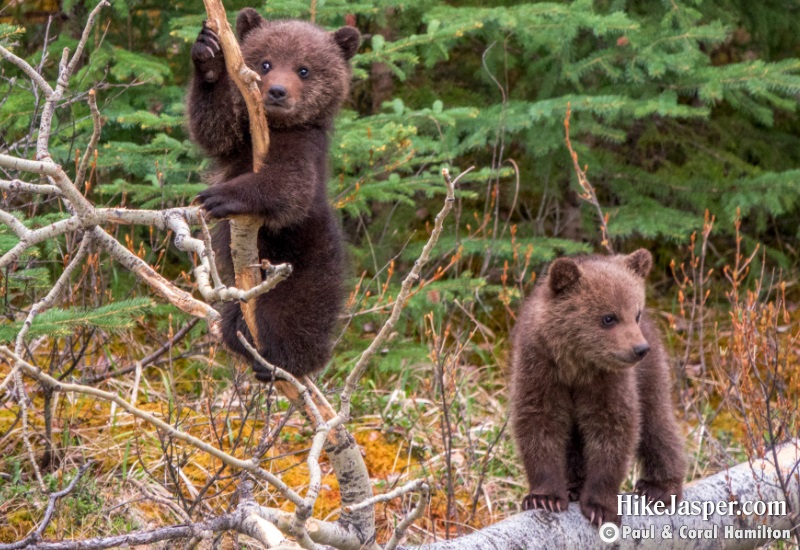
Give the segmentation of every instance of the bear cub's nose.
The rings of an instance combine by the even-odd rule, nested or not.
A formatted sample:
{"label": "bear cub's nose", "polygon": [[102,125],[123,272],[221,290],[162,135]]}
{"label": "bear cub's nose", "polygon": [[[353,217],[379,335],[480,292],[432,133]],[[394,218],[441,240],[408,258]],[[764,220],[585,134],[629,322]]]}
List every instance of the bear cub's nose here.
{"label": "bear cub's nose", "polygon": [[633,347],[634,354],[640,359],[645,357],[650,350],[649,344],[645,343],[639,344]]}
{"label": "bear cub's nose", "polygon": [[280,103],[284,101],[288,92],[284,86],[274,85],[269,88],[268,93],[270,100]]}

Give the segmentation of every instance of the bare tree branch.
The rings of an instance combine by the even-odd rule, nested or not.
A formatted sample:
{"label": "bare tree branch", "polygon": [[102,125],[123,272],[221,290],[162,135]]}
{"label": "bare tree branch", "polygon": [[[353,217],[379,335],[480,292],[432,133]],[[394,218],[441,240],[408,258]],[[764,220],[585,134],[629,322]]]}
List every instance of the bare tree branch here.
{"label": "bare tree branch", "polygon": [[[244,63],[236,38],[229,24],[221,0],[203,0],[208,16],[207,24],[219,37],[227,71],[241,93],[247,106],[252,144],[253,171],[258,172],[262,167],[269,149],[269,133],[265,110],[258,85],[261,78]],[[260,262],[256,236],[263,221],[256,216],[237,216],[230,220],[231,255],[234,268],[236,286],[246,291],[258,285],[260,280]],[[243,316],[258,349],[259,345],[255,317],[255,303],[243,302],[241,306]]]}
{"label": "bare tree branch", "polygon": [[16,65],[34,82],[37,87],[43,91],[46,97],[50,97],[53,93],[53,90],[41,74],[35,70],[32,66],[2,46],[0,46],[0,55],[6,60]]}
{"label": "bare tree branch", "polygon": [[305,504],[303,498],[289,487],[277,476],[261,468],[256,462],[237,458],[193,436],[174,427],[149,413],[135,407],[117,395],[89,386],[62,382],[48,375],[24,360],[5,346],[0,346],[0,353],[15,361],[23,373],[39,381],[48,387],[58,391],[90,395],[114,403],[132,415],[145,421],[176,439],[186,442],[235,468],[246,471],[258,478],[266,481],[275,487],[288,499],[296,505],[301,506]]}
{"label": "bare tree branch", "polygon": [[409,514],[406,515],[400,523],[394,530],[391,538],[384,547],[384,550],[394,550],[403,539],[409,527],[417,520],[421,518],[430,502],[430,492],[427,483],[421,486],[422,491],[418,501],[414,506]]}
{"label": "bare tree branch", "polygon": [[96,101],[96,93],[94,89],[90,89],[88,93],[87,102],[89,106],[93,122],[93,132],[88,145],[77,170],[74,182],[75,186],[79,188],[84,182],[85,174],[90,160],[96,151],[97,144],[99,140],[102,127],[102,122]]}
{"label": "bare tree branch", "polygon": [[89,36],[95,20],[101,9],[111,5],[107,0],[101,0],[89,15],[81,37],[71,60],[68,61],[69,49],[64,48],[59,66],[59,73],[56,86],[48,95],[41,115],[39,133],[37,141],[37,160],[51,159],[48,149],[53,115],[57,104],[60,100],[69,85],[69,80],[77,65]]}
{"label": "bare tree branch", "polygon": [[579,185],[584,192],[578,196],[583,200],[592,205],[596,211],[600,225],[601,235],[601,245],[606,249],[609,254],[613,254],[613,249],[610,242],[610,238],[607,225],[608,219],[608,215],[603,213],[594,189],[586,175],[586,169],[581,169],[578,159],[578,155],[574,150],[570,138],[570,125],[571,109],[568,102],[566,115],[564,120],[565,132],[565,141],[571,157]]}
{"label": "bare tree branch", "polygon": [[38,527],[33,532],[23,539],[15,543],[7,544],[0,544],[0,550],[16,550],[26,548],[33,544],[40,541],[44,532],[52,520],[58,499],[71,493],[87,470],[94,464],[93,461],[89,460],[77,470],[75,475],[68,485],[64,489],[50,494],[47,507],[43,518]]}
{"label": "bare tree branch", "polygon": [[[786,503],[787,515],[719,514],[716,507],[706,519],[703,515],[622,515],[622,526],[638,530],[654,529],[655,537],[646,539],[629,537],[620,540],[612,547],[624,550],[658,550],[664,548],[679,550],[704,550],[710,548],[733,550],[750,550],[774,540],[764,528],[792,531],[797,529],[800,509],[800,477],[796,474],[800,459],[800,440],[794,440],[780,447],[777,453],[777,464],[770,456],[741,464],[693,483],[684,489],[683,500],[714,505],[721,503],[755,501]],[[580,548],[588,550],[604,550],[611,546],[600,539],[597,529],[592,527],[582,514],[578,503],[571,503],[567,512],[558,513],[538,510],[522,513],[463,537],[448,541],[424,545],[425,550],[482,550],[488,548],[505,548],[519,550],[531,550],[543,548]],[[681,527],[686,531],[717,528],[717,539],[680,537]],[[779,482],[779,472],[785,474],[794,472],[788,481],[788,499]],[[739,536],[725,537],[725,528],[753,530],[747,537],[742,531]],[[661,537],[666,527],[672,535],[672,539]],[[759,537],[759,525],[763,529]]]}
{"label": "bare tree branch", "polygon": [[447,189],[445,203],[441,211],[437,214],[431,235],[415,264],[404,280],[389,317],[381,328],[376,337],[362,354],[353,369],[348,376],[341,395],[341,414],[349,417],[351,395],[356,387],[358,382],[368,366],[371,359],[392,331],[399,318],[401,312],[410,293],[412,285],[418,281],[422,267],[426,264],[442,230],[444,221],[452,208],[454,200],[454,186],[460,177],[471,171],[475,167],[470,167],[459,175],[455,181],[451,181],[449,170],[443,168],[442,173]]}

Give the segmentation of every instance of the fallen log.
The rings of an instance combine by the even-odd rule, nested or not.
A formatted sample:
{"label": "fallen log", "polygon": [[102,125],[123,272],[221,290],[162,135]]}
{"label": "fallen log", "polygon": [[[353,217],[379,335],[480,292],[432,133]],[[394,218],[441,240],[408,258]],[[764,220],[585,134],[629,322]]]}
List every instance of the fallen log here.
{"label": "fallen log", "polygon": [[[539,510],[525,512],[460,538],[418,546],[419,550],[468,550],[597,549],[678,550],[711,549],[739,550],[750,549],[790,537],[788,547],[797,547],[800,524],[800,440],[796,440],[766,454],[764,458],[741,464],[690,484],[684,490],[684,506],[692,515],[639,515],[624,512],[618,540],[606,543],[583,516],[577,503],[572,503],[567,512],[555,513]],[[752,503],[763,502],[766,508],[764,515],[742,514],[741,505],[746,502]],[[633,495],[622,495],[623,504],[636,503]],[[631,506],[623,506],[621,512],[631,511]],[[735,501],[739,503],[738,510],[729,504]],[[603,526],[610,531],[606,535],[614,535],[613,529]]]}

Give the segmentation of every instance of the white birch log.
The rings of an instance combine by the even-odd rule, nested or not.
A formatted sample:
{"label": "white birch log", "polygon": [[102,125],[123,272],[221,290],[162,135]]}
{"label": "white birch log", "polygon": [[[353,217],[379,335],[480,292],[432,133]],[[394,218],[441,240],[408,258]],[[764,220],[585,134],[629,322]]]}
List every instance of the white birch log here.
{"label": "white birch log", "polygon": [[[570,504],[569,510],[563,513],[555,513],[539,510],[525,512],[466,536],[447,541],[417,546],[421,550],[529,550],[536,549],[559,550],[583,549],[588,550],[628,549],[649,550],[673,549],[680,550],[716,549],[737,550],[752,549],[765,544],[782,535],[779,531],[790,531],[794,538],[800,524],[800,439],[781,447],[775,454],[769,453],[764,459],[742,464],[695,482],[684,489],[684,502],[713,503],[737,501],[785,502],[786,515],[743,516],[714,513],[704,519],[704,515],[644,516],[627,514],[622,516],[622,530],[645,530],[656,535],[654,539],[632,538],[633,533],[612,543],[606,543],[583,516],[577,503]],[[687,538],[708,533],[713,538]],[[665,527],[672,534],[672,538],[663,538]],[[787,490],[785,495],[781,480],[785,482]],[[795,547],[796,539],[787,546]]]}

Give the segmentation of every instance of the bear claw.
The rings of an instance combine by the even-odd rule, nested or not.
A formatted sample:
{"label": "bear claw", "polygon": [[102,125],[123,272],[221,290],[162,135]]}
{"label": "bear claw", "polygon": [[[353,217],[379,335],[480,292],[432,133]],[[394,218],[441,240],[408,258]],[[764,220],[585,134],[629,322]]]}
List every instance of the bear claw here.
{"label": "bear claw", "polygon": [[567,503],[566,498],[554,495],[537,494],[531,493],[524,497],[522,504],[523,511],[524,510],[542,509],[551,512],[561,512],[567,509],[568,504]]}
{"label": "bear claw", "polygon": [[668,482],[660,483],[641,479],[635,484],[634,491],[635,493],[645,498],[650,502],[661,502],[668,503],[673,495],[677,495],[680,500],[681,492],[679,484],[672,482]]}
{"label": "bear claw", "polygon": [[222,55],[216,55],[222,52],[221,47],[220,40],[217,34],[209,28],[208,28],[205,22],[191,50],[191,57],[198,71],[207,82],[213,82],[224,69],[224,60]]}
{"label": "bear claw", "polygon": [[620,524],[620,519],[617,513],[607,506],[598,503],[595,501],[587,500],[581,503],[581,510],[583,514],[593,526],[598,527],[607,522],[612,522],[618,525]]}

